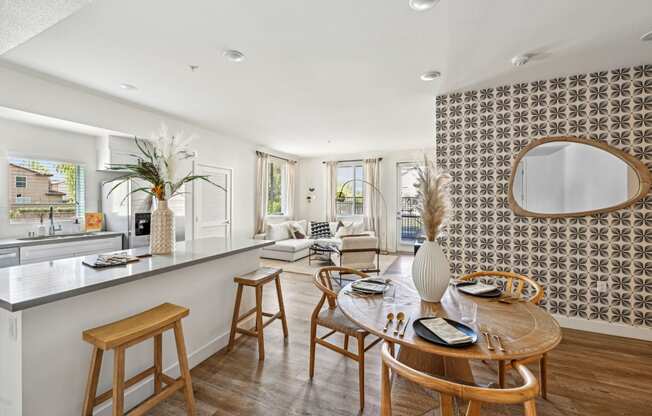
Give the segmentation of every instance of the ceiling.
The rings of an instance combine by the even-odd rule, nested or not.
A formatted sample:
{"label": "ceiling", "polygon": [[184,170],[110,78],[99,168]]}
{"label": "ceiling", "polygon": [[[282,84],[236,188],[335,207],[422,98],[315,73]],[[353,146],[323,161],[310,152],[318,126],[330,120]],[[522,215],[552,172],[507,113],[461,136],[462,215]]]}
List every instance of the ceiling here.
{"label": "ceiling", "polygon": [[[407,0],[338,0],[318,1],[293,0],[255,1],[229,0],[195,0],[187,2],[151,0],[95,0],[68,18],[3,55],[0,59],[185,118],[225,134],[298,156],[431,147],[434,135],[434,96],[439,93],[652,62],[652,42],[640,42],[639,37],[652,29],[652,9],[648,0],[609,1],[603,0],[442,0],[437,7],[422,13],[409,9]],[[242,63],[229,62],[220,55],[225,48],[239,49],[247,56]],[[513,68],[510,57],[525,53],[536,54],[528,65]],[[423,83],[418,75],[433,68],[442,72],[440,80]],[[121,90],[121,83],[135,84],[137,91]],[[200,66],[194,73],[188,68],[190,64]]]}
{"label": "ceiling", "polygon": [[0,0],[0,55],[17,46],[76,12],[91,0]]}

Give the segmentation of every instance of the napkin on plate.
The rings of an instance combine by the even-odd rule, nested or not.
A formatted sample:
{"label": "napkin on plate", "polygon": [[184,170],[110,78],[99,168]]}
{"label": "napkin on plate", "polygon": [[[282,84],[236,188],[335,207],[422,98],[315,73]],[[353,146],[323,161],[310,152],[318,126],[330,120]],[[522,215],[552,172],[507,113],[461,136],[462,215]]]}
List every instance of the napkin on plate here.
{"label": "napkin on plate", "polygon": [[386,284],[384,283],[369,281],[357,281],[352,284],[352,289],[368,292],[379,293],[384,291]]}
{"label": "napkin on plate", "polygon": [[498,288],[494,285],[490,285],[478,282],[474,285],[465,286],[459,287],[459,290],[463,292],[468,294],[475,295],[491,292]]}
{"label": "napkin on plate", "polygon": [[424,319],[420,321],[427,329],[447,343],[452,345],[464,343],[471,341],[473,338],[465,334],[454,327],[442,318],[434,318],[430,319]]}

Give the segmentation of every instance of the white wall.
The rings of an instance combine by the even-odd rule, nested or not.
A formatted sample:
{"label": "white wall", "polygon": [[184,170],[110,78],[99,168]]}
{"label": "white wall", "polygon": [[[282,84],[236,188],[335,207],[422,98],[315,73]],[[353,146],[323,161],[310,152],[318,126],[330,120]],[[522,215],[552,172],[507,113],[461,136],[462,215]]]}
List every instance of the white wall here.
{"label": "white wall", "polygon": [[[327,155],[316,158],[299,159],[297,188],[297,218],[312,220],[325,220],[325,168],[322,162],[328,160],[353,160],[374,157],[382,157],[381,168],[381,184],[380,189],[384,196],[387,203],[387,216],[381,206],[382,215],[388,220],[387,239],[387,246],[390,251],[397,251],[396,234],[396,213],[399,208],[398,201],[397,163],[402,162],[423,161],[424,150],[406,150],[408,151],[380,152],[359,154]],[[306,198],[309,194],[308,187],[315,187],[314,200],[309,204]],[[385,222],[381,228],[384,233]]]}
{"label": "white wall", "polygon": [[[200,162],[234,169],[233,181],[234,191],[233,235],[239,237],[249,237],[253,236],[254,220],[254,195],[255,161],[254,145],[248,141],[235,139],[167,114],[133,104],[25,70],[2,64],[0,68],[0,84],[2,88],[0,95],[0,106],[84,124],[91,126],[147,137],[164,121],[172,132],[180,131],[198,136],[192,145],[198,152]],[[75,156],[77,150],[70,148],[64,148],[70,155]],[[4,147],[5,137],[0,137]]]}

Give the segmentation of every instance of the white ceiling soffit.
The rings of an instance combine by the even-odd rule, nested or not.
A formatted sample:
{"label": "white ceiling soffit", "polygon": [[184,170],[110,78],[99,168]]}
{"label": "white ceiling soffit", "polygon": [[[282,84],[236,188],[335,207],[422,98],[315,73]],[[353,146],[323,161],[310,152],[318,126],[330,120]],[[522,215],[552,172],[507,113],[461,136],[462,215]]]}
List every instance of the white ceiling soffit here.
{"label": "white ceiling soffit", "polygon": [[133,135],[101,128],[64,120],[59,119],[0,106],[0,119],[6,119],[16,121],[27,124],[80,134],[92,136],[108,136],[133,137]]}
{"label": "white ceiling soffit", "polygon": [[[181,117],[236,138],[243,138],[271,149],[300,156],[410,149],[432,146],[434,139],[434,97],[439,93],[494,86],[652,62],[652,42],[641,42],[640,37],[652,29],[652,0],[442,0],[428,11],[418,12],[409,7],[408,0],[280,0],[268,1],[218,0],[169,1],[151,0],[96,0],[72,16],[2,56],[3,60]],[[240,62],[232,62],[221,56],[225,49],[239,49],[246,57]],[[521,54],[535,54],[525,66],[513,67],[511,57]],[[427,83],[419,76],[429,70],[439,70],[443,76]],[[120,89],[122,83],[133,84],[137,89]],[[200,66],[193,72],[188,65]]]}
{"label": "white ceiling soffit", "polygon": [[92,0],[0,0],[0,55],[16,47],[49,28],[77,11]]}

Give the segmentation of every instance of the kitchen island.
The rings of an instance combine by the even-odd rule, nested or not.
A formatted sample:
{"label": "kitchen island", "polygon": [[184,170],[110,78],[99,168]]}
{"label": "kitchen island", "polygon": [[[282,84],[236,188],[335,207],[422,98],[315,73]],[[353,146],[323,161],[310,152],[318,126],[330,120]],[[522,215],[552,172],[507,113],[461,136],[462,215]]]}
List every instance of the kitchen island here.
{"label": "kitchen island", "polygon": [[[235,293],[234,276],[247,273],[258,267],[260,248],[273,243],[268,241],[209,238],[177,243],[175,252],[171,255],[147,257],[129,265],[95,270],[82,264],[83,257],[79,257],[0,269],[0,416],[64,415],[80,414],[92,347],[81,339],[83,330],[121,319],[165,302],[175,303],[190,308],[190,316],[183,321],[190,366],[194,366],[227,345]],[[150,340],[127,350],[126,371],[127,378],[151,366],[153,345]],[[166,333],[164,337],[163,370],[173,376],[179,375],[173,337]],[[126,409],[131,407],[151,394],[153,382],[145,380],[127,391],[125,399]],[[111,387],[112,353],[105,355],[98,393]],[[109,403],[97,408],[95,414],[110,415]],[[249,296],[242,300],[247,308],[253,305],[253,298]],[[146,248],[127,251],[134,255],[144,254]]]}

